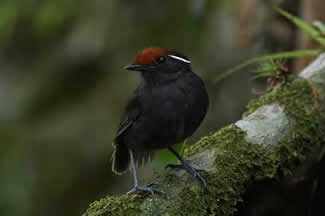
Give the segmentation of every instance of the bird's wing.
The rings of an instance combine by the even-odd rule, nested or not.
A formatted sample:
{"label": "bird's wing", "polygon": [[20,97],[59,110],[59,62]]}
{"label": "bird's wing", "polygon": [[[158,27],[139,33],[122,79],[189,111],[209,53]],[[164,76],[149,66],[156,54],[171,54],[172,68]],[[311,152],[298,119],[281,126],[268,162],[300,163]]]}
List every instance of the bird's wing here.
{"label": "bird's wing", "polygon": [[140,106],[138,97],[133,97],[135,98],[132,98],[128,104],[127,104],[125,113],[124,114],[120,123],[120,126],[117,132],[115,139],[116,140],[122,135],[123,135],[126,130],[130,128],[132,124],[134,124],[140,115],[141,111],[141,107]]}

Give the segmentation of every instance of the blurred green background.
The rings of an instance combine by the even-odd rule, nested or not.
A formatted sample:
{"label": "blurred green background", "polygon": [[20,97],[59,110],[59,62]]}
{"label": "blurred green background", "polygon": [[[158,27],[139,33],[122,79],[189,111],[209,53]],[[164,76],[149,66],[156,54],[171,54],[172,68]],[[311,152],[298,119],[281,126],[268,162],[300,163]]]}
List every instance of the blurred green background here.
{"label": "blurred green background", "polygon": [[[263,1],[249,5],[253,1],[205,0],[164,1],[152,0],[135,1],[128,0],[0,0],[0,214],[5,216],[28,215],[80,215],[86,210],[90,202],[111,193],[124,193],[132,186],[131,173],[118,177],[111,173],[111,163],[112,143],[126,102],[139,82],[139,74],[123,70],[123,66],[132,62],[136,53],[143,48],[154,45],[179,50],[191,59],[193,70],[202,77],[208,88],[211,103],[208,115],[199,131],[186,144],[192,144],[200,137],[240,118],[249,99],[255,95],[251,92],[252,87],[262,87],[261,83],[251,83],[249,73],[243,72],[217,83],[213,82],[217,75],[245,59],[267,52],[292,48],[291,26],[284,25],[281,40],[272,34],[275,26],[269,25],[275,19],[271,7]],[[154,169],[149,165],[140,170],[141,180],[150,177]],[[296,3],[288,8],[295,12]]]}

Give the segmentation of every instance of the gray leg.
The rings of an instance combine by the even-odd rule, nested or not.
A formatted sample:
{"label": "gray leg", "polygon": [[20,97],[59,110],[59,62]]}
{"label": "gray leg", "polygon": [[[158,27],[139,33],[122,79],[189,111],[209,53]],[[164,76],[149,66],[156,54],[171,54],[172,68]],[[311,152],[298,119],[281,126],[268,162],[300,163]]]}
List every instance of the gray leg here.
{"label": "gray leg", "polygon": [[203,170],[199,170],[195,169],[190,165],[189,161],[186,160],[180,155],[171,147],[169,145],[168,149],[180,160],[181,164],[182,165],[167,165],[167,167],[174,168],[179,168],[184,169],[194,177],[200,182],[205,190],[207,185],[205,180],[199,173],[199,171],[205,171]]}
{"label": "gray leg", "polygon": [[132,149],[129,149],[130,158],[131,162],[131,167],[134,181],[134,185],[137,186],[138,186],[138,179],[136,165],[134,155],[134,153]]}
{"label": "gray leg", "polygon": [[129,149],[131,164],[131,168],[133,176],[134,182],[134,188],[130,190],[127,194],[132,194],[144,192],[148,192],[152,194],[156,193],[157,194],[164,194],[164,192],[154,188],[154,187],[158,185],[155,184],[143,185],[140,185],[138,182],[138,178],[137,173],[136,164],[134,156],[134,151],[131,149]]}

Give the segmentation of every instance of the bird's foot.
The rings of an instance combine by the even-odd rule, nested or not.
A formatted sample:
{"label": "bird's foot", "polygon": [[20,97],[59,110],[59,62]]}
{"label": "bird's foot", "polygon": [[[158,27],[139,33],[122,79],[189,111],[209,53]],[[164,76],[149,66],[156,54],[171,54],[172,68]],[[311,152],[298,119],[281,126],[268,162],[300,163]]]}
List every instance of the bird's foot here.
{"label": "bird's foot", "polygon": [[150,193],[152,195],[156,194],[160,195],[164,195],[166,193],[162,191],[155,188],[156,186],[157,188],[158,184],[151,183],[153,184],[145,185],[137,185],[132,189],[128,192],[126,193],[129,195],[135,194]]}
{"label": "bird's foot", "polygon": [[205,180],[200,174],[200,172],[208,173],[208,172],[202,169],[198,169],[194,168],[190,165],[191,161],[187,160],[185,160],[180,164],[169,164],[165,167],[168,168],[184,169],[189,173],[200,182],[204,189],[205,190],[207,185]]}

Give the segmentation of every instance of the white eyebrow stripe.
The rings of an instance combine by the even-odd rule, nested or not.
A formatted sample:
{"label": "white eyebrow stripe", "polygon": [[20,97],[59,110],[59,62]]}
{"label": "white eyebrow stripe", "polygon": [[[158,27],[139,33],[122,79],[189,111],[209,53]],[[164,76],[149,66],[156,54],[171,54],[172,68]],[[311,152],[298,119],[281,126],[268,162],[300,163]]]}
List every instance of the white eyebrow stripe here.
{"label": "white eyebrow stripe", "polygon": [[168,55],[168,56],[178,60],[182,61],[186,63],[189,63],[190,65],[191,61],[185,59],[174,55]]}

